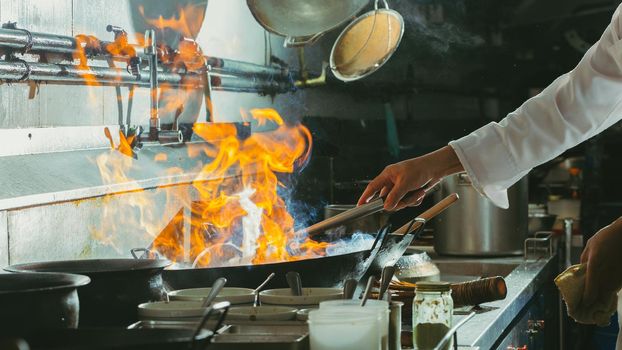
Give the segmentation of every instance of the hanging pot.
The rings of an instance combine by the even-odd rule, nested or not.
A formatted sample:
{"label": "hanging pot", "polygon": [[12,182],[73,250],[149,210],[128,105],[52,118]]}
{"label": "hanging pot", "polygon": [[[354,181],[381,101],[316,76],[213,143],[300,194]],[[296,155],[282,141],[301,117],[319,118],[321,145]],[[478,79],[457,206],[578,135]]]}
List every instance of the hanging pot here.
{"label": "hanging pot", "polygon": [[330,0],[247,0],[247,5],[258,23],[271,32],[286,37],[285,46],[300,46],[313,43],[326,32],[337,27],[351,19],[367,5],[370,0],[342,0],[338,1]]}

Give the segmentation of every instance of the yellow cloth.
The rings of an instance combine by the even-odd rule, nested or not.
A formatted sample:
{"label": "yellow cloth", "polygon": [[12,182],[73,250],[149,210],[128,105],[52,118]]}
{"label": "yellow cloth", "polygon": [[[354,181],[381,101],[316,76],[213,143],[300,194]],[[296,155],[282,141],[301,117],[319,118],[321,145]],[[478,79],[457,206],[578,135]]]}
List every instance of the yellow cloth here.
{"label": "yellow cloth", "polygon": [[556,277],[555,282],[561,293],[563,298],[566,303],[569,315],[575,320],[580,323],[587,324],[595,324],[601,326],[609,325],[611,316],[616,312],[617,302],[617,295],[613,293],[602,300],[598,300],[595,304],[590,306],[582,305],[583,292],[585,287],[587,266],[584,263],[579,265],[573,265]]}

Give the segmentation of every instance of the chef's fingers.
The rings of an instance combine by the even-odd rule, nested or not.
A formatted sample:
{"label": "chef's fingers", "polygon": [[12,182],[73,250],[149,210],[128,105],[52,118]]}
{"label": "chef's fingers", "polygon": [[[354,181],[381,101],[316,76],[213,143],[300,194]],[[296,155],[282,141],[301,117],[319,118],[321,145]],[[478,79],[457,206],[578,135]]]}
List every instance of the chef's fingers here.
{"label": "chef's fingers", "polygon": [[381,174],[369,183],[361,196],[358,201],[357,205],[361,205],[367,203],[371,197],[375,194],[380,190],[385,187],[392,185],[391,181],[387,177]]}
{"label": "chef's fingers", "polygon": [[443,179],[441,179],[431,178],[428,183],[424,186],[424,190],[425,194],[426,194],[432,190],[437,186],[439,185],[442,180]]}
{"label": "chef's fingers", "polygon": [[412,206],[416,206],[420,205],[423,200],[425,196],[425,191],[422,189],[418,189],[420,190],[413,191],[405,195],[395,208],[395,210],[399,210]]}
{"label": "chef's fingers", "polygon": [[390,192],[393,187],[394,186],[384,186],[380,192],[380,196],[381,198],[385,198]]}
{"label": "chef's fingers", "polygon": [[398,183],[392,188],[390,192],[387,196],[384,202],[384,206],[385,210],[390,211],[395,210],[398,204],[408,192],[407,188],[404,184]]}

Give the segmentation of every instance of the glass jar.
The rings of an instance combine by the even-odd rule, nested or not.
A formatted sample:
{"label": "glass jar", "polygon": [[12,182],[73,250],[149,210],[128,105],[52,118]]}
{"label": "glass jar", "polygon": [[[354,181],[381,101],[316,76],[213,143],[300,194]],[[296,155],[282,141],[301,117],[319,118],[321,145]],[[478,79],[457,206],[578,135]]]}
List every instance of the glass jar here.
{"label": "glass jar", "polygon": [[[447,332],[452,327],[453,303],[451,293],[450,284],[446,282],[428,281],[421,281],[416,283],[415,296],[413,303],[413,342],[416,349],[423,350],[427,350],[434,349]],[[453,345],[453,340],[446,344],[443,349],[450,349]]]}

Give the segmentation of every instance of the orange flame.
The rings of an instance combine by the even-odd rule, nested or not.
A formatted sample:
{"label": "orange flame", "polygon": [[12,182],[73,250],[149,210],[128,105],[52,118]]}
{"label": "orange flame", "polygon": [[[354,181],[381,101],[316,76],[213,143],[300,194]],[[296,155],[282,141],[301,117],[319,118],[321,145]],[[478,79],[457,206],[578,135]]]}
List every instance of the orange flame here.
{"label": "orange flame", "polygon": [[[286,123],[274,109],[253,109],[243,114],[244,121],[253,121],[261,126],[274,125],[275,129],[268,132],[254,133],[247,137],[239,135],[236,125],[229,123],[196,123],[193,132],[206,142],[188,146],[187,157],[197,162],[192,174],[173,167],[168,169],[166,178],[154,189],[143,190],[141,182],[133,180],[130,174],[138,169],[137,160],[130,157],[132,140],[121,136],[119,150],[104,153],[96,159],[104,185],[125,185],[125,194],[107,196],[113,204],[106,206],[101,227],[93,228],[93,235],[100,243],[121,247],[118,241],[131,239],[127,236],[122,236],[119,232],[138,232],[143,245],[150,247],[173,261],[200,267],[264,263],[288,261],[324,255],[328,244],[297,236],[294,229],[295,221],[280,193],[285,188],[279,178],[293,173],[308,161],[312,146],[311,132],[301,124]],[[174,53],[160,46],[161,61],[169,70],[200,69],[206,63],[200,48],[194,41],[182,40]],[[185,37],[191,37],[198,33],[204,16],[204,8],[192,6],[180,9],[179,15],[168,18],[146,19],[147,23],[159,29],[173,29]],[[166,84],[160,84],[160,114],[181,112],[186,104],[198,96],[194,91],[174,88]],[[124,39],[108,45],[106,50],[121,55],[134,55],[131,46]],[[152,158],[160,167],[176,161],[164,153],[157,153]],[[88,69],[86,51],[82,50],[76,58]],[[190,175],[195,176],[189,185],[175,180]],[[89,36],[78,36],[78,42],[90,45]],[[98,84],[94,77],[85,77],[88,83]],[[144,151],[137,157],[145,157]]]}

